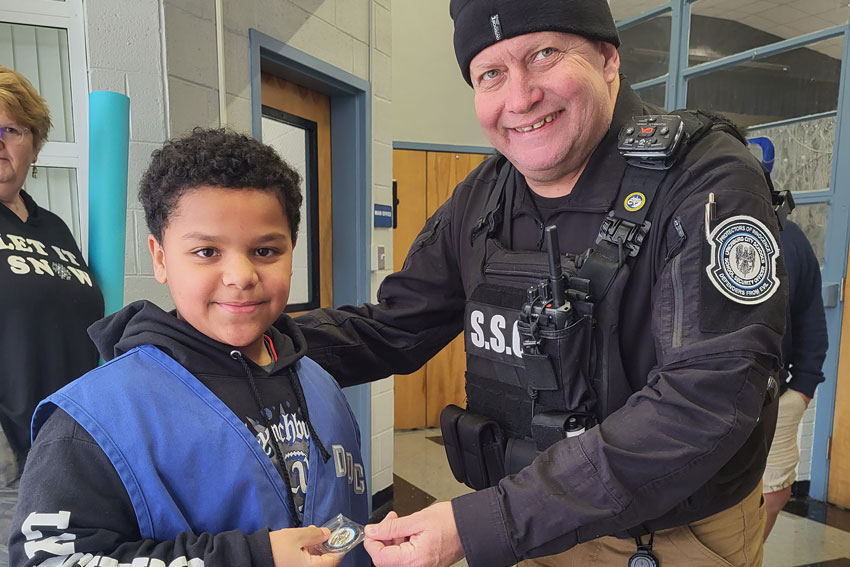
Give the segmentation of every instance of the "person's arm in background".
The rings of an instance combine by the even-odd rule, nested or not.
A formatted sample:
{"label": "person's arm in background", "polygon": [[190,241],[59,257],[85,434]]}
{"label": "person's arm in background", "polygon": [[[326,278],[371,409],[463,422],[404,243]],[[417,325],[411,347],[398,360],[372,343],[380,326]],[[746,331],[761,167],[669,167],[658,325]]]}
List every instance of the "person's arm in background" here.
{"label": "person's arm in background", "polygon": [[182,532],[172,540],[162,541],[142,538],[133,506],[122,482],[106,455],[86,431],[62,410],[57,409],[41,430],[34,444],[21,481],[20,498],[10,535],[9,550],[10,565],[32,567],[49,564],[74,566],[79,565],[131,564],[194,565],[197,559],[206,567],[241,565],[248,567],[279,567],[288,566],[335,567],[341,558],[332,555],[314,556],[301,548],[318,544],[327,539],[327,530],[313,527],[272,531],[265,529],[249,534],[234,530],[217,534]]}
{"label": "person's arm in background", "polygon": [[792,246],[795,259],[794,266],[789,260],[789,271],[794,269],[798,273],[796,293],[789,300],[790,321],[789,328],[791,334],[790,349],[783,353],[788,357],[785,366],[791,374],[789,387],[802,395],[808,404],[814,394],[816,386],[825,380],[822,370],[828,346],[828,335],[821,291],[822,286],[819,262],[806,236],[796,224],[788,223],[782,236],[783,243]]}

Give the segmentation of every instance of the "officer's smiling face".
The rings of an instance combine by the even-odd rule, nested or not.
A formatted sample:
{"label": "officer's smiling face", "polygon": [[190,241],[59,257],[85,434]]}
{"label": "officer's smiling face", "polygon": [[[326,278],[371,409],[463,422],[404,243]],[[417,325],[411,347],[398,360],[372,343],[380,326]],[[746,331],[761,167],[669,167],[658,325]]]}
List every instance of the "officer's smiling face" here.
{"label": "officer's smiling face", "polygon": [[476,112],[483,131],[492,145],[515,165],[537,192],[548,194],[565,180],[576,180],[593,150],[609,128],[618,89],[619,55],[614,45],[560,32],[537,32],[500,41],[479,52],[470,64]]}

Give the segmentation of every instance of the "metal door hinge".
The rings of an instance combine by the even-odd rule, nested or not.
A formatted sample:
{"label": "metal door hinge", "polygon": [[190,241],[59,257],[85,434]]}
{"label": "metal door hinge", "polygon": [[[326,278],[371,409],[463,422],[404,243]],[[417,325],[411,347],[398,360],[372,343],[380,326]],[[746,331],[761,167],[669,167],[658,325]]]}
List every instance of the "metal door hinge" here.
{"label": "metal door hinge", "polygon": [[827,444],[827,460],[830,460],[831,458],[832,441],[833,439],[831,435],[828,439]]}
{"label": "metal door hinge", "polygon": [[842,302],[843,304],[845,300],[846,280],[846,276],[841,279],[840,286],[839,295],[841,304]]}

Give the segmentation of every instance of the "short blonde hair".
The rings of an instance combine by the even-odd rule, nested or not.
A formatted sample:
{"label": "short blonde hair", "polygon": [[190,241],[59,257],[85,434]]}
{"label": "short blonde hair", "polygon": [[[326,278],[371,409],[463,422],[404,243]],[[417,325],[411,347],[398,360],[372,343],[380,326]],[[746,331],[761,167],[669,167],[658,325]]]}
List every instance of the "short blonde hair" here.
{"label": "short blonde hair", "polygon": [[46,139],[52,124],[49,109],[44,98],[40,96],[28,79],[16,71],[0,65],[0,107],[22,126],[26,127],[33,133],[33,146],[36,151],[40,151]]}

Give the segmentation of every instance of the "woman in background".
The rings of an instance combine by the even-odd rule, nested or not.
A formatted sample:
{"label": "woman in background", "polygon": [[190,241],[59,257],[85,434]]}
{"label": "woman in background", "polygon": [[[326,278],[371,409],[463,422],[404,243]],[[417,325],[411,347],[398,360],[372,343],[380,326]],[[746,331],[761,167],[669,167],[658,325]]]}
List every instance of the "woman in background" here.
{"label": "woman in background", "polygon": [[0,66],[0,218],[0,425],[3,433],[0,437],[0,541],[5,549],[18,480],[30,445],[30,420],[38,402],[71,380],[96,366],[99,355],[85,332],[88,326],[103,316],[104,306],[102,296],[68,227],[58,216],[39,206],[23,189],[23,185],[47,137],[51,124],[49,111],[44,100],[25,77],[16,71]]}

